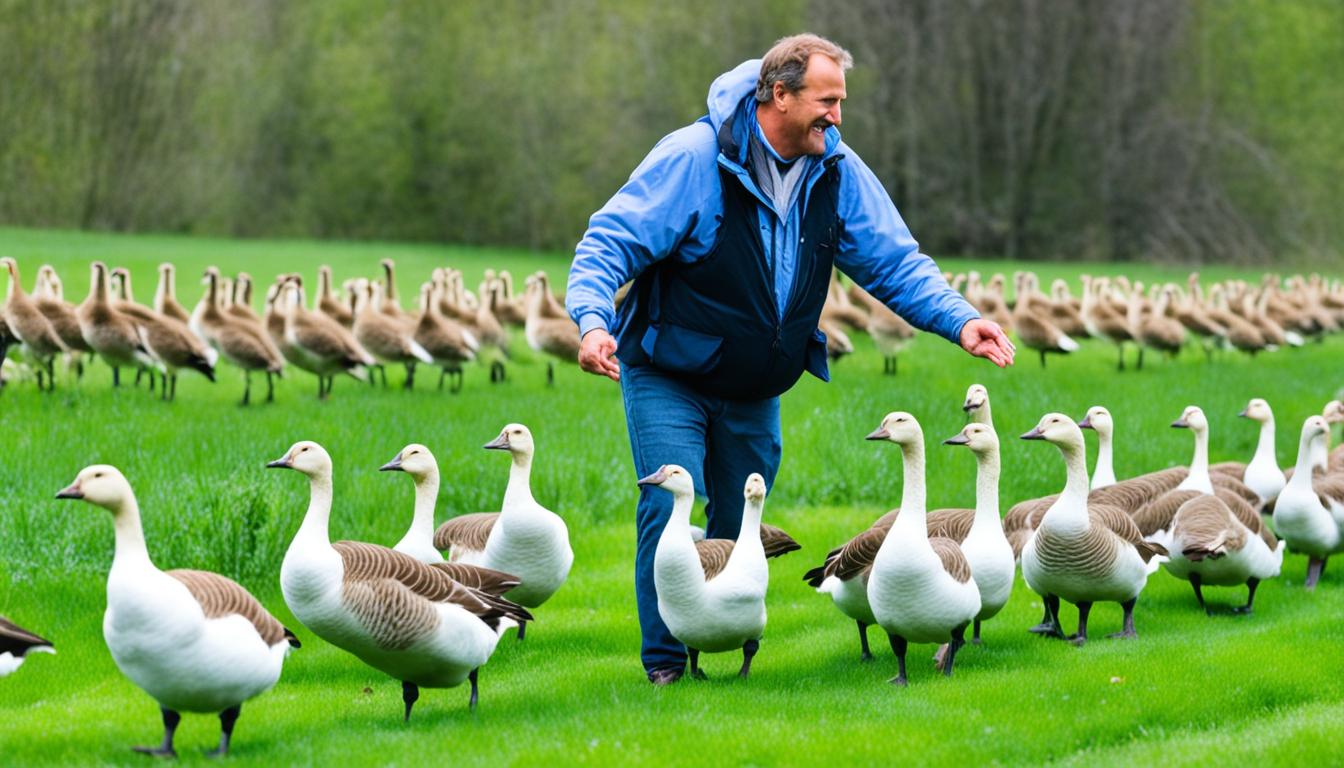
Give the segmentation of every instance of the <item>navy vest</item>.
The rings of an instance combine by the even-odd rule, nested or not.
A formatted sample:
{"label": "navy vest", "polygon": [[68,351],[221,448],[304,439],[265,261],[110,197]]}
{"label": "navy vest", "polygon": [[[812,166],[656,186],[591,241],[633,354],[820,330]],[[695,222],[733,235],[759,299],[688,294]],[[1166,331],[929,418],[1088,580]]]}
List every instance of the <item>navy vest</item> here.
{"label": "navy vest", "polygon": [[704,394],[735,400],[756,400],[778,396],[790,388],[805,370],[828,382],[825,336],[816,327],[826,298],[841,227],[837,214],[840,171],[837,157],[828,158],[822,177],[812,187],[802,219],[794,280],[781,317],[775,295],[774,276],[762,242],[757,211],[759,201],[734,173],[719,166],[725,207],[715,246],[701,259],[687,264],[667,257],[646,270],[636,280],[619,313],[617,357],[627,366],[651,365],[679,377]]}

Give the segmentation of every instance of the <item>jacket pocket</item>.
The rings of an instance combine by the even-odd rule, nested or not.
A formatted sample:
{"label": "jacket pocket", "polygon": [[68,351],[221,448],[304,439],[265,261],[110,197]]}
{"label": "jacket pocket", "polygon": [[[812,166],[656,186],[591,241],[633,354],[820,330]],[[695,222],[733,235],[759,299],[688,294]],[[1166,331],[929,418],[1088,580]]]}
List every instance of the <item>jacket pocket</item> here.
{"label": "jacket pocket", "polygon": [[813,330],[812,334],[808,341],[805,366],[805,370],[824,382],[830,382],[827,351],[827,335],[818,328]]}
{"label": "jacket pocket", "polygon": [[641,346],[657,368],[669,371],[696,374],[708,373],[717,367],[721,357],[723,338],[707,334],[669,323],[656,326],[651,324],[641,340]]}

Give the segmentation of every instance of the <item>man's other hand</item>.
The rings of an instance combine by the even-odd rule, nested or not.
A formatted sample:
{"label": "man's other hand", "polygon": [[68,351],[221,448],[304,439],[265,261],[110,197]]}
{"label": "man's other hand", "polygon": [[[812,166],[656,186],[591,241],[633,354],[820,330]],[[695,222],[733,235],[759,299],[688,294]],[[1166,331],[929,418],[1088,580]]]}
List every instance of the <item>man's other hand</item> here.
{"label": "man's other hand", "polygon": [[960,345],[971,355],[985,358],[1002,368],[1013,364],[1015,347],[998,324],[992,321],[981,318],[968,321],[962,328],[960,336]]}
{"label": "man's other hand", "polygon": [[617,346],[615,339],[606,331],[600,328],[591,329],[582,339],[578,359],[581,368],[590,373],[607,377],[615,381],[620,382],[620,366],[614,356]]}

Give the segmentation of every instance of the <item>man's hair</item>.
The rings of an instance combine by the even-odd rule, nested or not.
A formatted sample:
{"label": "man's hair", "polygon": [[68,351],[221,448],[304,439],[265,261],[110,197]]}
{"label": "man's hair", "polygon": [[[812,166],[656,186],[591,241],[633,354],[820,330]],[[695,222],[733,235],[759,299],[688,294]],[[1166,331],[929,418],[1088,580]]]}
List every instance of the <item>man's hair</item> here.
{"label": "man's hair", "polygon": [[780,83],[790,92],[796,93],[801,90],[809,60],[815,54],[824,54],[846,71],[854,65],[851,54],[839,45],[815,34],[806,33],[779,39],[764,56],[756,90],[756,101],[763,103],[771,101],[773,97],[773,87],[776,82]]}

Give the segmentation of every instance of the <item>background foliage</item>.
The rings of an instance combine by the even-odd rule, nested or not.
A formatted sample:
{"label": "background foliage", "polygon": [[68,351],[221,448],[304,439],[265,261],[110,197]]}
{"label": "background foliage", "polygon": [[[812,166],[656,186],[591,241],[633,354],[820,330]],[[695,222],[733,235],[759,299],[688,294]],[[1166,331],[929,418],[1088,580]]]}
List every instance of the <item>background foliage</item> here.
{"label": "background foliage", "polygon": [[1269,262],[1323,260],[1339,252],[1338,181],[1344,169],[1344,5],[1330,0],[1111,3],[1037,0],[746,0],[737,3],[582,0],[560,4],[528,0],[473,2],[314,0],[196,3],[179,0],[0,0],[0,224],[260,236],[424,240],[546,248],[567,248],[657,138],[702,114],[707,85],[718,73],[765,50],[780,35],[810,28],[833,37],[856,53],[844,130],[847,141],[875,168],[928,252],[1038,258]]}

